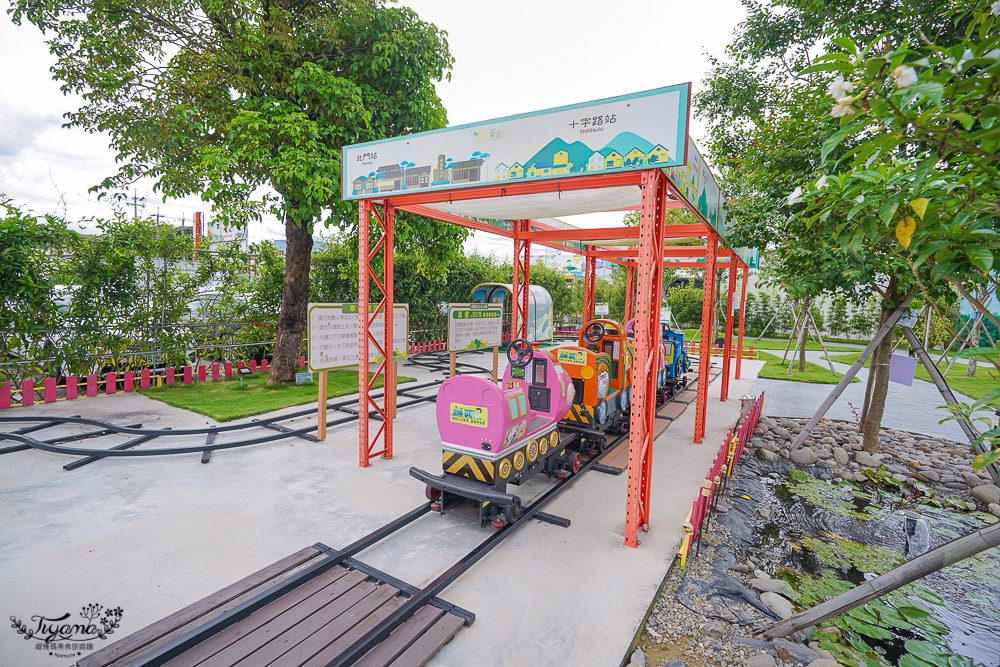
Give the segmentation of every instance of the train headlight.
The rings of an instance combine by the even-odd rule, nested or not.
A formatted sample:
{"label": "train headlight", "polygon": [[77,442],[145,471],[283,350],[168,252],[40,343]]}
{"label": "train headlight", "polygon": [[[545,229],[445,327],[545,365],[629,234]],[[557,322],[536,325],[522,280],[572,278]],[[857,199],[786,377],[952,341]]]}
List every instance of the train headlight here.
{"label": "train headlight", "polygon": [[596,410],[596,415],[598,423],[603,424],[606,422],[608,414],[608,408],[607,401],[602,399],[598,404]]}
{"label": "train headlight", "polygon": [[610,382],[610,375],[608,371],[601,371],[597,377],[597,399],[603,399],[607,394]]}

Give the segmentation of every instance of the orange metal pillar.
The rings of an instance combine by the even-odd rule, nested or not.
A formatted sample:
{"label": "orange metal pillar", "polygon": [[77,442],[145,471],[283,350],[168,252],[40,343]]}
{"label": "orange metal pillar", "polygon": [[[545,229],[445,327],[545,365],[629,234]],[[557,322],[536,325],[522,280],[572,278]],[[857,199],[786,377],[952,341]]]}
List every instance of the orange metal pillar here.
{"label": "orange metal pillar", "polygon": [[741,362],[743,354],[743,343],[746,299],[746,295],[749,267],[744,265],[742,269],[742,282],[740,303],[737,348],[737,353],[735,369],[735,379],[740,379],[741,367]]}
{"label": "orange metal pillar", "polygon": [[660,343],[659,310],[659,295],[662,291],[664,230],[664,207],[669,197],[666,178],[660,170],[643,171],[638,266],[638,274],[631,415],[630,422],[625,542],[625,546],[638,547],[638,529],[648,530],[649,508],[655,413],[657,351]]}
{"label": "orange metal pillar", "polygon": [[625,309],[625,324],[634,317],[634,287],[636,266],[634,262],[629,262],[626,271]]}
{"label": "orange metal pillar", "polygon": [[596,259],[589,254],[592,249],[589,245],[586,249],[585,260],[584,291],[584,313],[583,311],[584,323],[594,319],[595,299],[595,287]]}
{"label": "orange metal pillar", "polygon": [[706,250],[705,271],[703,287],[703,311],[702,315],[699,358],[699,367],[694,434],[694,443],[701,443],[705,435],[705,431],[711,351],[712,342],[711,338],[716,272],[716,262],[718,235],[713,231],[709,231],[706,240]]}
{"label": "orange metal pillar", "polygon": [[525,220],[514,221],[515,229],[514,250],[511,316],[511,339],[528,337],[528,298],[530,283],[530,240],[520,238],[520,233],[528,231],[529,222]]}
{"label": "orange metal pillar", "polygon": [[[358,303],[359,345],[359,466],[368,468],[371,458],[380,455],[387,459],[392,458],[393,433],[392,417],[395,413],[395,376],[393,370],[393,254],[394,246],[392,204],[385,203],[380,214],[376,204],[361,200],[359,210],[359,298]],[[376,352],[382,359],[373,376],[369,379],[369,344],[374,345]],[[369,412],[372,407],[382,422],[372,437],[369,430]],[[370,246],[371,217],[375,218],[380,238]],[[384,390],[380,399],[371,396],[374,385],[380,378],[383,382]],[[384,317],[381,333],[373,326],[381,313]],[[374,295],[377,301],[370,305],[370,282],[375,285]],[[380,441],[384,444],[380,450],[373,451]],[[381,263],[375,259],[381,250]],[[376,270],[380,263],[382,278]]]}
{"label": "orange metal pillar", "polygon": [[732,256],[729,263],[725,331],[725,340],[723,348],[723,367],[720,400],[724,402],[728,396],[729,383],[731,364],[730,359],[732,352],[733,316],[733,300],[736,287],[736,278],[737,262]]}

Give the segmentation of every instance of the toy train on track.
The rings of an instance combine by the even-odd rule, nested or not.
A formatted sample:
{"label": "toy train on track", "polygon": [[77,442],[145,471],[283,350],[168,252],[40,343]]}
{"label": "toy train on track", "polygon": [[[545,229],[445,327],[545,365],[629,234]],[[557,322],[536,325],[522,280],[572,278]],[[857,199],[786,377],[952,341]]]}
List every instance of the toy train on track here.
{"label": "toy train on track", "polygon": [[[500,384],[476,375],[461,375],[449,378],[440,387],[436,402],[437,421],[442,443],[442,475],[436,475],[411,467],[410,474],[426,484],[426,492],[434,510],[453,513],[498,528],[521,517],[521,499],[507,490],[508,484],[519,485],[538,474],[563,479],[580,471],[584,456],[593,457],[606,450],[608,435],[628,431],[631,404],[633,355],[632,328],[611,320],[599,319],[587,323],[578,335],[577,344],[538,349],[525,339],[513,340],[507,350],[508,364]],[[657,404],[665,402],[685,385],[691,364],[684,346],[684,334],[663,323],[657,375]]]}

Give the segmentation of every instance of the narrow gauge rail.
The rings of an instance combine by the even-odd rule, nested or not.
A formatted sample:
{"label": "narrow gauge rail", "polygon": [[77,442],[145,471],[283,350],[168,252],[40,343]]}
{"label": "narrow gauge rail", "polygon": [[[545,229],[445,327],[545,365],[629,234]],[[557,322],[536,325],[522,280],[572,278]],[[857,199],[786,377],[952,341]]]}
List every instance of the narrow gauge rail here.
{"label": "narrow gauge rail", "polygon": [[[616,474],[622,471],[599,463],[628,439],[628,433],[607,436],[609,444],[605,451],[588,459],[578,472],[554,483],[526,507],[520,518],[496,530],[422,589],[412,586],[358,560],[356,556],[431,512],[431,502],[424,503],[344,548],[337,550],[322,544],[314,545],[319,554],[305,567],[272,586],[213,616],[209,612],[197,626],[183,622],[185,609],[176,613],[181,617],[173,626],[163,627],[163,620],[79,660],[78,667],[98,667],[123,664],[138,667],[196,665],[207,659],[214,664],[225,654],[227,663],[254,659],[254,653],[239,655],[239,651],[267,651],[260,643],[248,642],[243,648],[237,645],[238,638],[274,620],[295,602],[282,604],[332,570],[344,567],[387,587],[389,599],[367,616],[358,614],[329,637],[302,637],[296,641],[311,642],[313,653],[292,661],[286,654],[275,658],[272,664],[304,664],[343,667],[356,664],[411,664],[412,652],[419,648],[418,665],[429,659],[464,625],[472,625],[476,615],[438,597],[445,589],[532,518],[564,527],[570,526],[570,520],[542,513],[542,509],[590,469]],[[445,633],[421,642],[419,626],[429,633],[430,623],[412,625],[429,605],[445,611],[441,620]],[[281,641],[281,637],[261,638],[265,644]],[[243,622],[250,623],[245,633],[241,631]],[[658,410],[674,402],[666,401]]]}
{"label": "narrow gauge rail", "polygon": [[[270,443],[294,437],[316,442],[317,424],[295,429],[278,423],[316,413],[316,408],[306,408],[295,412],[238,424],[190,429],[143,429],[141,423],[124,425],[74,415],[65,417],[16,415],[0,417],[0,423],[37,423],[11,432],[0,432],[0,441],[10,440],[21,444],[0,448],[0,455],[33,449],[52,453],[74,455],[82,458],[62,466],[66,470],[72,470],[107,457],[144,457],[202,453],[202,463],[208,463],[213,451]],[[414,392],[439,386],[444,379],[397,387],[397,396],[404,399],[395,405],[399,409],[436,400],[436,394],[424,396]],[[182,447],[133,449],[139,445],[161,437],[176,437],[206,435],[206,443]],[[347,413],[344,417],[328,420],[327,428],[359,420],[359,411],[351,406],[359,403],[357,397],[327,403],[328,411]],[[130,441],[105,449],[68,447],[64,444],[114,434],[138,436]],[[43,440],[29,434],[45,429],[69,424],[95,426],[97,430],[65,435]],[[442,361],[439,353],[427,353],[408,359],[411,365],[434,372],[448,370],[447,361]],[[218,434],[235,432],[258,427],[276,431],[275,434],[229,442],[215,443]],[[462,361],[459,367],[461,373],[492,373],[490,369]],[[381,419],[375,410],[369,412],[369,418]],[[382,392],[375,392],[373,396],[380,396]]]}

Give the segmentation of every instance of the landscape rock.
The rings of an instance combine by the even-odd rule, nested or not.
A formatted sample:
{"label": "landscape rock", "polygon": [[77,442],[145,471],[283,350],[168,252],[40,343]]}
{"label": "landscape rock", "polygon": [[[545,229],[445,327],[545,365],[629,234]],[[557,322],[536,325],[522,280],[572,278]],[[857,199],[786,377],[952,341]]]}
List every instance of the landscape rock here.
{"label": "landscape rock", "polygon": [[772,430],[777,427],[777,422],[769,417],[763,415],[759,417],[758,424],[764,426],[767,430]]}
{"label": "landscape rock", "polygon": [[702,632],[705,634],[715,638],[720,639],[726,635],[726,627],[719,621],[712,621],[702,626]]}
{"label": "landscape rock", "polygon": [[820,647],[819,642],[813,641],[808,644],[809,648],[816,652],[820,656],[820,660],[825,659],[835,660],[834,655],[829,651]]}
{"label": "landscape rock", "polygon": [[994,515],[1000,517],[1000,504],[994,503],[990,503],[988,506],[988,511]]}
{"label": "landscape rock", "polygon": [[771,517],[771,510],[767,508],[758,508],[757,511],[758,514],[762,519],[767,520]]}
{"label": "landscape rock", "polygon": [[983,484],[971,489],[971,492],[974,497],[984,503],[989,504],[1000,504],[1000,487],[992,484],[987,484]]}
{"label": "landscape rock", "polygon": [[766,580],[772,579],[771,576],[759,569],[754,569],[754,577],[759,579]]}
{"label": "landscape rock", "polygon": [[747,667],[775,667],[776,664],[774,659],[770,654],[764,653],[759,653],[749,657],[746,663]]}
{"label": "landscape rock", "polygon": [[766,592],[781,593],[785,581],[778,579],[769,579],[753,578],[750,582],[751,587],[761,592]]}
{"label": "landscape rock", "polygon": [[664,667],[685,667],[685,662],[681,659],[673,659],[666,663]]}
{"label": "landscape rock", "polygon": [[778,656],[784,661],[791,661],[809,664],[820,659],[819,654],[807,647],[785,639],[780,638],[773,641]]}
{"label": "landscape rock", "polygon": [[854,456],[854,461],[860,465],[867,467],[873,467],[877,468],[880,464],[880,461],[866,451],[859,451]]}
{"label": "landscape rock", "polygon": [[980,479],[978,475],[974,475],[972,472],[967,472],[962,474],[962,479],[968,484],[970,489],[973,489],[986,483],[984,480]]}
{"label": "landscape rock", "polygon": [[824,657],[817,660],[810,662],[807,667],[840,667],[840,663],[834,659]]}
{"label": "landscape rock", "polygon": [[641,648],[637,648],[633,653],[631,657],[631,663],[639,664],[643,667],[645,667],[646,663],[646,659],[644,653]]}
{"label": "landscape rock", "polygon": [[833,450],[833,456],[836,463],[840,465],[846,465],[849,461],[849,456],[847,451],[841,447],[835,447]]}
{"label": "landscape rock", "polygon": [[781,620],[786,620],[794,614],[794,608],[792,603],[781,595],[773,592],[766,592],[761,595],[761,602]]}
{"label": "landscape rock", "polygon": [[757,457],[767,462],[774,462],[778,460],[779,456],[774,452],[764,448],[756,450]]}
{"label": "landscape rock", "polygon": [[790,452],[790,458],[793,463],[805,466],[815,464],[818,459],[816,452],[810,447],[801,447]]}

